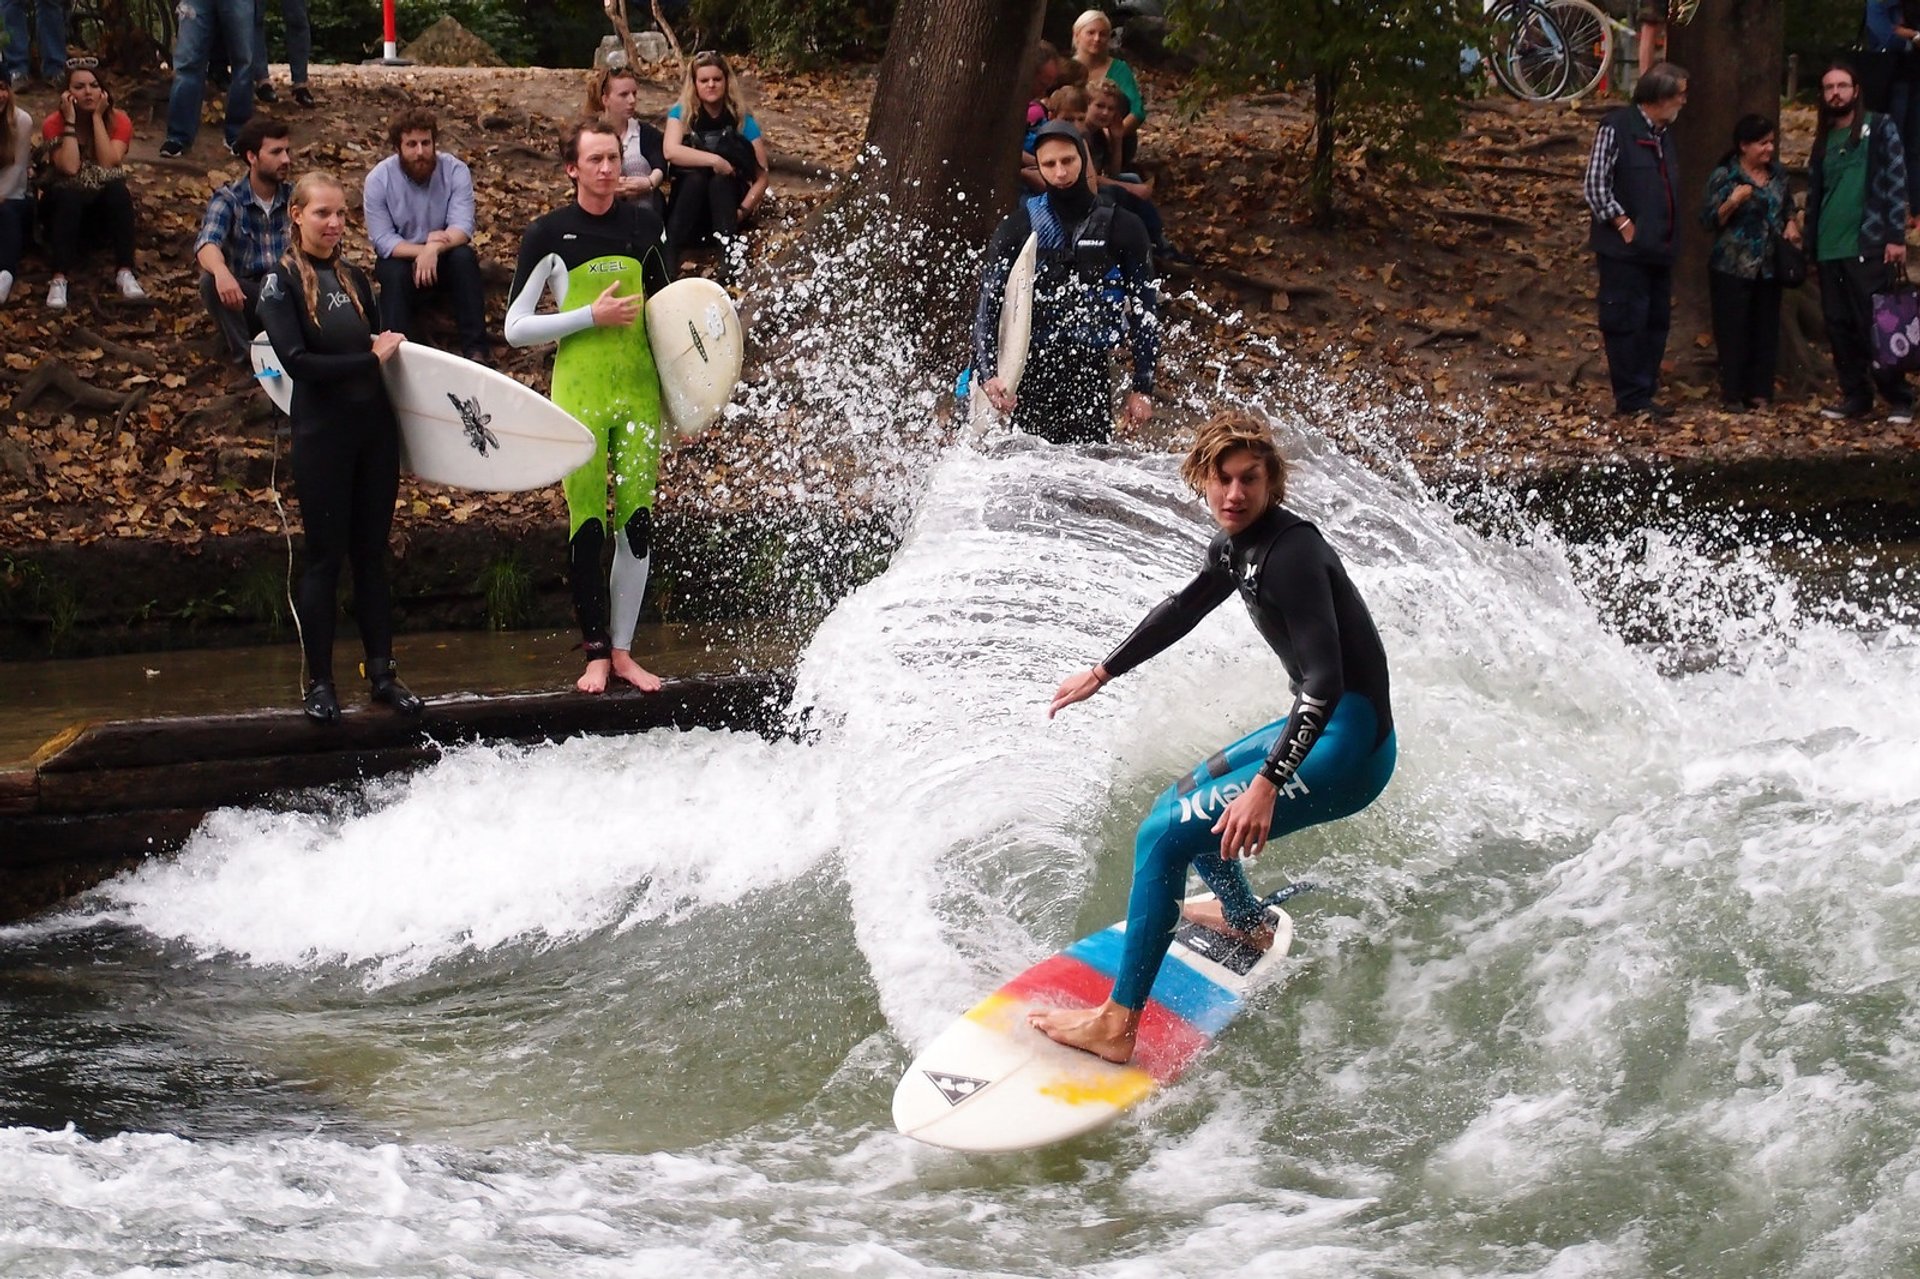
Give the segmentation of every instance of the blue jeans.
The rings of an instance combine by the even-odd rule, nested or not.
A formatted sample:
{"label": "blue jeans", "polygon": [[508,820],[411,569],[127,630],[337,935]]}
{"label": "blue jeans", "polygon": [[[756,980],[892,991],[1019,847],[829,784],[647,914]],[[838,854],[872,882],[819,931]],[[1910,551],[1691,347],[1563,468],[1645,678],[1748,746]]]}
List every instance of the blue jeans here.
{"label": "blue jeans", "polygon": [[198,131],[206,81],[209,52],[216,30],[220,32],[232,63],[224,127],[225,140],[230,146],[252,113],[255,79],[253,31],[255,0],[181,0],[176,11],[178,31],[174,48],[174,72],[167,113],[167,142],[190,147]]}
{"label": "blue jeans", "polygon": [[[1247,880],[1242,863],[1225,861],[1219,854],[1220,838],[1211,828],[1229,802],[1246,788],[1266,759],[1286,722],[1282,719],[1253,732],[1206,761],[1161,794],[1136,835],[1134,872],[1121,960],[1111,999],[1134,1011],[1143,1008],[1175,932],[1190,866],[1219,898],[1227,922],[1250,931],[1267,918]],[[1362,694],[1344,693],[1319,740],[1315,742],[1288,788],[1276,798],[1268,840],[1360,812],[1386,788],[1397,759],[1397,739],[1392,732],[1376,745],[1378,718],[1372,703]]]}
{"label": "blue jeans", "polygon": [[[292,84],[299,86],[308,83],[308,66],[311,50],[311,32],[306,0],[280,0]],[[266,10],[268,0],[257,0],[254,9],[253,32],[253,75],[256,83],[267,83],[269,58],[266,37]]]}
{"label": "blue jeans", "polygon": [[[32,0],[38,33],[42,79],[58,84],[64,81],[67,54],[65,13],[63,0]],[[29,0],[0,0],[0,13],[3,17],[7,41],[3,70],[9,79],[25,76],[29,70],[29,31],[28,18]]]}

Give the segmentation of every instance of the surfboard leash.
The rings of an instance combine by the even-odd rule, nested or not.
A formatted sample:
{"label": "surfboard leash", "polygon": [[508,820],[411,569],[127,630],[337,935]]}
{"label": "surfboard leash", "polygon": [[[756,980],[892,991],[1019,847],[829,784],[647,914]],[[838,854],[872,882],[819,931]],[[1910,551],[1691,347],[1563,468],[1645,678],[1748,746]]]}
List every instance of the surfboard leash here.
{"label": "surfboard leash", "polygon": [[277,429],[273,431],[273,457],[270,475],[270,489],[275,507],[280,519],[287,554],[284,590],[289,612],[293,619],[302,658],[295,695],[304,699],[306,674],[304,633],[293,592],[294,553],[289,521],[282,502],[277,480],[277,472],[280,453],[280,433]]}

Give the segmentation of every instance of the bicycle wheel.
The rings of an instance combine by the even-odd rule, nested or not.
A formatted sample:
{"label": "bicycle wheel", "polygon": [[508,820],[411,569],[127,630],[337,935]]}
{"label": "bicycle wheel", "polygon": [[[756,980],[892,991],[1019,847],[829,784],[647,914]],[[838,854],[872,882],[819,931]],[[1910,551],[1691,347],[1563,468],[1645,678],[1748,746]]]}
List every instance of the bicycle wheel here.
{"label": "bicycle wheel", "polygon": [[1558,26],[1566,43],[1568,76],[1558,96],[1567,99],[1581,98],[1596,90],[1609,71],[1613,52],[1613,27],[1608,17],[1589,0],[1541,0]]}
{"label": "bicycle wheel", "polygon": [[1489,13],[1492,52],[1488,60],[1497,81],[1513,96],[1529,101],[1550,101],[1563,91],[1570,71],[1565,37],[1541,0],[1506,0]]}

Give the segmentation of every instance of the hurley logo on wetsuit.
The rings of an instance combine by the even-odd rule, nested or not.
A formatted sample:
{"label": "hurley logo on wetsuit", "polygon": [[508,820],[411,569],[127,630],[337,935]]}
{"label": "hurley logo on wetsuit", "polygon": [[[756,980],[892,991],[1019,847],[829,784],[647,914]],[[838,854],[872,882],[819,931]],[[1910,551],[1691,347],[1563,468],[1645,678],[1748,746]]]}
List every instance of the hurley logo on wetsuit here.
{"label": "hurley logo on wetsuit", "polygon": [[1260,771],[1285,794],[1291,794],[1294,786],[1300,783],[1296,772],[1326,725],[1329,702],[1302,693],[1296,717],[1296,727],[1287,742],[1287,753],[1280,759],[1264,765]]}

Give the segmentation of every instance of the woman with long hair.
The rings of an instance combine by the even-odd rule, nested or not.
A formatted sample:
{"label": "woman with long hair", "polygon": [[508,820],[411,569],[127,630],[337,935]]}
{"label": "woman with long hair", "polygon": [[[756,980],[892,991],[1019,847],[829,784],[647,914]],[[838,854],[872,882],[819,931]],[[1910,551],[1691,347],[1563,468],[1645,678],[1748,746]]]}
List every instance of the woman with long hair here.
{"label": "woman with long hair", "polygon": [[1715,235],[1708,260],[1711,312],[1725,410],[1740,412],[1770,404],[1773,399],[1783,285],[1776,272],[1776,241],[1784,239],[1798,246],[1800,237],[1786,175],[1776,160],[1777,128],[1771,119],[1750,113],[1735,123],[1732,148],[1709,177],[1699,222]]}
{"label": "woman with long hair", "polygon": [[724,56],[710,51],[696,54],[687,67],[679,100],[669,111],[664,140],[665,157],[674,167],[674,184],[666,225],[669,267],[676,268],[680,251],[712,234],[729,239],[756,210],[766,191],[768,162],[765,141]]}
{"label": "woman with long hair", "polygon": [[1113,30],[1111,19],[1101,9],[1088,9],[1077,18],[1072,29],[1073,59],[1085,69],[1089,83],[1102,79],[1110,81],[1125,94],[1130,108],[1120,123],[1121,130],[1129,137],[1136,133],[1146,117],[1144,96],[1130,67],[1125,61],[1113,57],[1111,49]]}
{"label": "woman with long hair", "polygon": [[87,232],[103,224],[115,258],[115,284],[124,298],[137,301],[147,297],[134,273],[135,212],[123,162],[133,137],[133,125],[126,113],[115,108],[94,57],[70,58],[59,108],[44,119],[42,133],[51,146],[52,175],[44,196],[52,269],[46,303],[51,310],[68,307],[68,272],[79,262]]}
{"label": "woman with long hair", "polygon": [[663,131],[637,118],[635,112],[639,91],[639,76],[631,69],[620,65],[594,73],[588,81],[585,108],[587,117],[603,117],[613,124],[621,143],[622,176],[619,188],[619,198],[646,200],[665,221],[665,203],[662,191],[667,177]]}
{"label": "woman with long hair", "polygon": [[31,231],[34,205],[29,179],[33,124],[31,115],[16,103],[10,81],[0,75],[0,305],[10,298],[20,264],[24,246]]}
{"label": "woman with long hair", "polygon": [[330,173],[308,172],[296,182],[288,205],[294,240],[282,261],[261,280],[258,314],[292,384],[292,465],[296,496],[305,532],[306,567],[299,583],[295,609],[306,666],[304,713],[316,723],[333,723],[341,716],[331,668],[337,585],[343,559],[353,567],[355,613],[362,639],[372,698],[404,714],[418,714],[424,704],[398,679],[393,661],[388,542],[398,488],[399,433],[382,375],[382,367],[406,339],[396,332],[374,332],[375,298],[367,276],[339,252],[347,216],[345,189]]}

